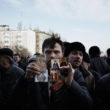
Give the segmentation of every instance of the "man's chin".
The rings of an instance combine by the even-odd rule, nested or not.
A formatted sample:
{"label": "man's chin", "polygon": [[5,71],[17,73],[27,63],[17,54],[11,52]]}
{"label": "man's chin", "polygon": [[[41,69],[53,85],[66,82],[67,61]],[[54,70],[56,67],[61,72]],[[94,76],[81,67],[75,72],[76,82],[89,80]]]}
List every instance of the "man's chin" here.
{"label": "man's chin", "polygon": [[80,64],[76,64],[78,63],[74,64],[73,63],[73,67],[77,68],[81,65]]}

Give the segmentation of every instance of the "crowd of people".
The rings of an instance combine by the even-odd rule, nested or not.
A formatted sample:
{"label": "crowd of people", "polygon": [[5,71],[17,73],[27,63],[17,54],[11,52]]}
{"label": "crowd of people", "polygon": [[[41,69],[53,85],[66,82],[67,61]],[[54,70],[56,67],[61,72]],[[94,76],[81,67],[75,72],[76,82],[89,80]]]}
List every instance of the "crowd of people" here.
{"label": "crowd of people", "polygon": [[[53,33],[50,38],[45,39],[42,46],[42,52],[46,59],[46,63],[48,72],[48,78],[49,78],[50,75],[51,61],[53,59],[67,58],[68,62],[67,65],[60,66],[58,69],[63,72],[62,73],[62,79],[59,81],[54,82],[50,83],[48,79],[49,82],[35,82],[35,76],[41,74],[41,69],[38,64],[37,66],[36,59],[32,57],[28,58],[26,62],[23,62],[20,55],[17,53],[14,54],[13,50],[12,50],[8,48],[1,48],[0,51],[0,110],[10,109],[11,110],[110,110],[110,83],[109,85],[110,79],[110,48],[107,49],[107,57],[102,57],[100,56],[101,52],[99,47],[97,46],[91,46],[88,53],[86,50],[85,45],[80,42],[64,42],[59,38],[61,37],[56,37]],[[36,56],[41,54],[36,53],[32,56]]]}

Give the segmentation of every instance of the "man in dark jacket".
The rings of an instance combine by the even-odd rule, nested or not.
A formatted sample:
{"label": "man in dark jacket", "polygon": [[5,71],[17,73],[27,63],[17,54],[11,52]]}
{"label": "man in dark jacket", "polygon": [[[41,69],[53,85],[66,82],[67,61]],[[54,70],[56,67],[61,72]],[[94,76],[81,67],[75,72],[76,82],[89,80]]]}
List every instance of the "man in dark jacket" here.
{"label": "man in dark jacket", "polygon": [[82,74],[86,82],[87,86],[88,89],[92,96],[93,96],[94,86],[95,88],[94,84],[95,86],[95,81],[94,77],[91,72],[90,72],[84,68],[82,64],[83,62],[84,55],[86,54],[85,47],[81,42],[73,42],[69,44],[70,46],[69,45],[69,50],[65,51],[65,52],[67,55],[69,61],[72,65],[72,67],[80,71]]}
{"label": "man in dark jacket", "polygon": [[22,62],[22,60],[20,54],[17,53],[13,55],[13,58],[15,62],[15,66],[16,65],[20,68],[22,68],[25,72],[26,66],[26,64]]}
{"label": "man in dark jacket", "polygon": [[101,78],[98,82],[95,89],[95,97],[94,110],[110,110],[110,73],[109,73],[105,75],[101,77]]}
{"label": "man in dark jacket", "polygon": [[[53,82],[49,87],[49,98],[47,98],[48,94],[47,95],[44,89],[40,83],[35,83],[37,84],[36,91],[39,91],[39,95],[37,94],[39,97],[36,97],[37,102],[40,102],[39,103],[39,110],[44,110],[48,109],[53,110],[80,110],[78,109],[90,110],[92,107],[92,100],[89,94],[87,89],[86,84],[81,73],[76,71],[72,68],[71,64],[70,63],[66,66],[59,67],[59,69],[67,72],[66,75],[67,76],[63,76],[63,80],[61,82],[57,82],[53,84]],[[63,58],[64,48],[62,41],[59,38],[54,35],[52,35],[52,37],[45,40],[42,47],[43,52],[46,57],[46,61],[48,70],[50,70],[50,67],[51,59]],[[31,78],[36,75],[39,75],[40,73],[40,69],[38,65],[34,62],[32,62],[27,66],[26,73],[27,71],[26,78]],[[49,103],[47,105],[46,100],[49,99]],[[40,89],[37,90],[38,86],[39,86]],[[45,85],[47,83],[41,83]],[[38,98],[41,99],[38,101]]]}
{"label": "man in dark jacket", "polygon": [[18,82],[19,82],[20,78],[24,75],[24,71],[13,64],[14,60],[13,62],[13,51],[11,49],[7,48],[1,48],[0,51],[0,110],[10,109],[9,108],[10,104],[9,104],[14,92]]}
{"label": "man in dark jacket", "polygon": [[109,66],[110,66],[110,48],[108,48],[106,52],[107,53],[107,57],[106,60]]}
{"label": "man in dark jacket", "polygon": [[91,69],[99,73],[100,75],[100,77],[110,72],[110,68],[105,59],[101,57],[100,58],[101,51],[100,53],[100,48],[97,46],[91,46],[89,50],[89,54],[91,59],[90,60],[90,69]]}

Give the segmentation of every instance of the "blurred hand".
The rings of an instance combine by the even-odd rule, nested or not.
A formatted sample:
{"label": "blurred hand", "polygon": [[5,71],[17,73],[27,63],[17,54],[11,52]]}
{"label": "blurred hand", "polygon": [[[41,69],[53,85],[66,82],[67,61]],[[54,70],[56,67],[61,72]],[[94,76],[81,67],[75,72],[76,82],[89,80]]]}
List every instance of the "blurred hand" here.
{"label": "blurred hand", "polygon": [[33,62],[29,64],[28,65],[26,68],[26,73],[25,78],[32,78],[36,75],[40,75],[40,67],[34,62]]}
{"label": "blurred hand", "polygon": [[66,69],[67,73],[66,77],[64,77],[65,84],[68,86],[70,86],[72,82],[74,76],[75,70],[73,69],[71,64],[70,63],[66,66],[63,66],[58,69],[63,70],[65,71]]}

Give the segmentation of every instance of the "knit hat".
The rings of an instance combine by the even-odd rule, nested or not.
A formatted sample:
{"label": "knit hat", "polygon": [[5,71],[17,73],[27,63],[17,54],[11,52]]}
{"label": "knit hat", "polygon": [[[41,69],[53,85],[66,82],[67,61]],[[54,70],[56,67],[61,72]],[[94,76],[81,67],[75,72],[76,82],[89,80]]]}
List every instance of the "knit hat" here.
{"label": "knit hat", "polygon": [[11,49],[7,48],[1,48],[0,51],[0,55],[6,55],[12,58],[13,58],[13,51]]}
{"label": "knit hat", "polygon": [[70,45],[70,52],[76,50],[78,50],[81,51],[84,55],[85,51],[85,47],[82,43],[78,42],[72,42]]}

